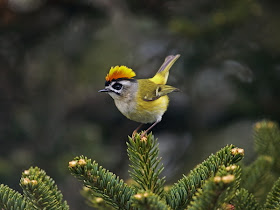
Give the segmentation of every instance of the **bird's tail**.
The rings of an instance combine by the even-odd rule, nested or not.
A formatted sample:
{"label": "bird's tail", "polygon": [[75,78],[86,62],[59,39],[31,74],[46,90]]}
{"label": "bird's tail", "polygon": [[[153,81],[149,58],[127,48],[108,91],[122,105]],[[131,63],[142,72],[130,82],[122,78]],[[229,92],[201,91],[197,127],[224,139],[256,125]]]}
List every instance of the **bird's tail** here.
{"label": "bird's tail", "polygon": [[169,75],[169,71],[172,66],[180,56],[179,54],[175,55],[170,55],[166,57],[164,62],[157,72],[154,77],[150,79],[152,81],[157,84],[166,84]]}

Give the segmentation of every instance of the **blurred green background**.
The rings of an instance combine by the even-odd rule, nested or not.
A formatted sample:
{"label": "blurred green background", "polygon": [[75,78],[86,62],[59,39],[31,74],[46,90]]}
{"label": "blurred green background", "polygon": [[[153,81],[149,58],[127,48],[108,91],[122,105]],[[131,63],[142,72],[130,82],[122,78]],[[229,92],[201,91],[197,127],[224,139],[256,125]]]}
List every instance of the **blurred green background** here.
{"label": "blurred green background", "polygon": [[245,149],[245,163],[254,160],[252,133],[252,125],[257,121],[264,118],[280,122],[280,1],[234,0],[217,1],[203,0],[79,0],[0,0],[0,182],[20,191],[18,184],[22,171],[32,166],[37,166],[43,169],[55,180],[72,209],[88,209],[80,193],[81,185],[70,174],[67,168],[68,162],[78,155],[86,155],[124,179],[128,179],[128,160],[126,152],[126,139],[139,124],[127,119],[118,111],[110,96],[96,92],[104,87],[105,77],[112,65],[126,65],[137,72],[137,78],[144,78],[153,76],[168,54],[181,54],[180,58],[172,68],[168,83],[181,89],[181,93],[174,93],[170,95],[171,100],[169,108],[160,123],[152,131],[158,139],[168,183],[172,183],[208,156],[227,144],[234,144]]}

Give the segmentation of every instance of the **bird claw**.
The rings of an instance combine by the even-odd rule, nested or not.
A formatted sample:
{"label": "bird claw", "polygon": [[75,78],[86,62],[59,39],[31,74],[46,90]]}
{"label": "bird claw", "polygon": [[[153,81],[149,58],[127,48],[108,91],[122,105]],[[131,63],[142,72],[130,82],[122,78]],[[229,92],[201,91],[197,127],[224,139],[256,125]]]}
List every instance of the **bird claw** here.
{"label": "bird claw", "polygon": [[[144,130],[140,136],[140,138],[142,141],[146,141],[147,139],[147,132],[145,131]],[[133,131],[132,135],[132,139],[134,139],[136,137],[137,131],[135,131],[137,130]]]}
{"label": "bird claw", "polygon": [[133,131],[132,135],[132,139],[134,139],[137,133],[136,129],[135,131]]}
{"label": "bird claw", "polygon": [[142,124],[141,124],[133,131],[132,136],[133,140],[134,139],[136,135],[138,130],[144,125]]}
{"label": "bird claw", "polygon": [[146,141],[147,139],[147,132],[145,131],[141,134],[140,138],[142,141]]}

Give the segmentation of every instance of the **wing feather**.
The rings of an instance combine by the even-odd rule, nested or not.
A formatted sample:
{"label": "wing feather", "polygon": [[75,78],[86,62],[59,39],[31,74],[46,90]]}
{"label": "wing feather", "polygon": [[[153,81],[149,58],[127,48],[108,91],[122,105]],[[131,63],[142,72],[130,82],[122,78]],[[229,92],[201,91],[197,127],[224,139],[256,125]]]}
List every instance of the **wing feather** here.
{"label": "wing feather", "polygon": [[166,85],[157,85],[154,90],[150,91],[143,97],[143,100],[148,101],[153,101],[163,96],[175,91],[175,92],[180,91],[179,89],[172,86]]}

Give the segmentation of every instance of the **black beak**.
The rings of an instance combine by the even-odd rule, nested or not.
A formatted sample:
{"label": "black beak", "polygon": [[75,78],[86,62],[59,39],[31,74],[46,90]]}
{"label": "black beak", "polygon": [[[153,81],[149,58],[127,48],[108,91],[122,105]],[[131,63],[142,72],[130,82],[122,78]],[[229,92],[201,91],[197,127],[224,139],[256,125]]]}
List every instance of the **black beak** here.
{"label": "black beak", "polygon": [[105,88],[105,89],[100,90],[97,92],[109,92],[109,90]]}

